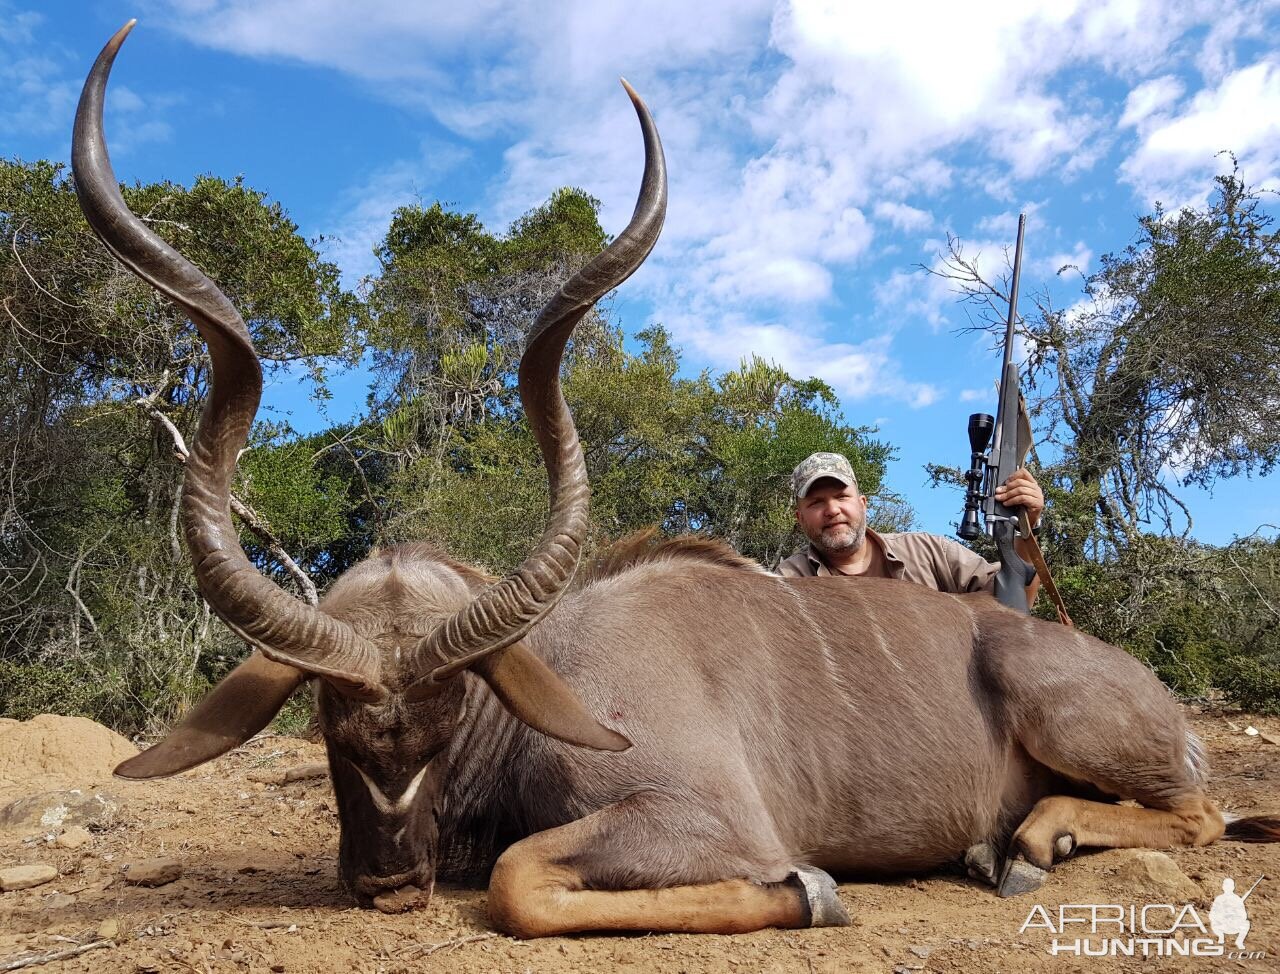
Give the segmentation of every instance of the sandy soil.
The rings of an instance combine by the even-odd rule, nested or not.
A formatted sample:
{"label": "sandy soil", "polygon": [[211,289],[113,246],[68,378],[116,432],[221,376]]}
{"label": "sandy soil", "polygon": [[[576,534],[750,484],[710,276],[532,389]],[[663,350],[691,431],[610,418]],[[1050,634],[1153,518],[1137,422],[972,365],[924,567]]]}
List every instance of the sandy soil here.
{"label": "sandy soil", "polygon": [[[493,933],[486,920],[484,891],[439,889],[428,911],[392,916],[354,909],[336,880],[337,822],[326,777],[276,785],[267,780],[290,768],[324,760],[320,746],[291,738],[268,737],[178,779],[147,783],[107,781],[98,787],[121,801],[113,823],[92,828],[88,844],[70,851],[49,842],[56,833],[34,829],[0,832],[0,868],[41,861],[58,867],[60,878],[41,887],[0,894],[0,966],[30,952],[49,953],[107,940],[109,945],[35,969],[45,971],[329,972],[488,971],[791,971],[980,972],[993,971],[1280,971],[1280,845],[1223,844],[1167,852],[1202,895],[1175,897],[1155,883],[1137,883],[1124,877],[1132,852],[1108,851],[1081,855],[1059,865],[1042,891],[1006,901],[958,874],[841,886],[841,896],[855,918],[852,928],[763,932],[740,936],[584,936],[523,943]],[[1061,904],[1193,903],[1207,925],[1210,904],[1228,875],[1244,890],[1263,872],[1267,877],[1249,899],[1250,932],[1244,959],[1150,958],[1100,959],[1049,955],[1047,930],[1018,930],[1038,902],[1053,916]],[[1280,739],[1280,720],[1239,715],[1191,714],[1215,762],[1212,795],[1225,807],[1244,814],[1280,810],[1280,745],[1242,733],[1247,724]],[[161,855],[181,861],[183,877],[155,889],[125,884],[123,866]],[[45,789],[39,775],[0,790],[0,804]]]}

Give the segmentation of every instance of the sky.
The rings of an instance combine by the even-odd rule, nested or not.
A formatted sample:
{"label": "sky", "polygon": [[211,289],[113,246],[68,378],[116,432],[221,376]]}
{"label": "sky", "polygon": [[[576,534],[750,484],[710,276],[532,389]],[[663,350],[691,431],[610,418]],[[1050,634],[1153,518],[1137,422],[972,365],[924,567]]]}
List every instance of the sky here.
{"label": "sky", "polygon": [[[440,199],[500,230],[562,185],[579,186],[601,200],[606,231],[624,227],[638,191],[643,152],[634,115],[617,80],[625,76],[647,100],[665,143],[671,200],[664,234],[650,259],[620,292],[614,307],[628,334],[660,321],[673,334],[687,372],[730,370],[752,353],[831,383],[850,423],[875,426],[898,450],[886,483],[916,508],[920,528],[950,535],[959,516],[959,495],[927,487],[924,463],[968,464],[967,415],[993,409],[998,356],[987,338],[961,333],[967,314],[945,282],[927,274],[953,234],[988,273],[1000,272],[1021,210],[1029,213],[1022,295],[1045,291],[1062,307],[1078,300],[1080,280],[1135,237],[1136,219],[1159,200],[1169,207],[1204,203],[1229,149],[1252,185],[1280,187],[1280,47],[1280,0],[1027,0],[979,3],[715,0],[555,0],[440,2],[304,0],[0,0],[0,153],[25,159],[68,159],[72,115],[82,80],[103,42],[130,17],[140,19],[113,71],[105,125],[117,175],[126,182],[238,175],[279,202],[354,285],[377,268],[372,252],[396,206]],[[1212,491],[1178,490],[1192,511],[1195,537],[1218,544],[1280,522],[1280,476],[1220,481]],[[367,377],[356,369],[330,383],[335,399],[320,416],[298,381],[277,380],[265,403],[302,431],[350,417],[363,407]]]}

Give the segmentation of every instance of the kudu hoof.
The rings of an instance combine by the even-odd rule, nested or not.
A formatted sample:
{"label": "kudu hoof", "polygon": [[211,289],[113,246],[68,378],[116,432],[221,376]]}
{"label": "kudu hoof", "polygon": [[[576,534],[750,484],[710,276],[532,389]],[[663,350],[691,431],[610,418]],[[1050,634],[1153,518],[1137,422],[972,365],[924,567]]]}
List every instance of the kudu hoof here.
{"label": "kudu hoof", "polygon": [[836,882],[829,874],[822,870],[812,867],[796,868],[791,878],[803,888],[809,905],[811,918],[810,927],[847,926],[851,924],[851,916],[838,897]]}
{"label": "kudu hoof", "polygon": [[971,846],[964,854],[964,864],[970,877],[991,886],[995,886],[999,878],[1001,859],[994,846],[986,842],[982,842]]}
{"label": "kudu hoof", "polygon": [[997,887],[998,896],[1009,897],[1035,891],[1041,887],[1048,875],[1046,871],[1019,857],[1011,857],[1006,862]]}

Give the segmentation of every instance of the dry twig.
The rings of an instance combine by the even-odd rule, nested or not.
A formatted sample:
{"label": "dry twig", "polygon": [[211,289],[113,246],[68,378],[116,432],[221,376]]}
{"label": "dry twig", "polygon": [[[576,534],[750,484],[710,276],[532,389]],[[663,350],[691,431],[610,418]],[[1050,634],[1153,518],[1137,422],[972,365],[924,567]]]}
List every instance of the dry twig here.
{"label": "dry twig", "polygon": [[104,939],[75,947],[43,954],[29,954],[21,955],[0,962],[0,972],[9,972],[32,966],[42,965],[53,961],[71,958],[95,949],[115,946],[115,941],[110,939]]}
{"label": "dry twig", "polygon": [[471,943],[495,938],[500,935],[494,931],[447,940],[434,944],[411,944],[400,952],[402,957],[414,952],[412,956],[427,956],[440,951],[445,951]]}

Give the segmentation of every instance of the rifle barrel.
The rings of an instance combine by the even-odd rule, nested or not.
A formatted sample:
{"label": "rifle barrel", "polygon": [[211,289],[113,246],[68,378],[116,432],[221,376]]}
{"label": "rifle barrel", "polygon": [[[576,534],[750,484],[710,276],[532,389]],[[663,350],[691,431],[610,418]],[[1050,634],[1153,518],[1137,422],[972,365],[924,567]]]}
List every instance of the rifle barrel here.
{"label": "rifle barrel", "polygon": [[1265,873],[1259,877],[1245,894],[1241,898],[1242,902],[1248,898],[1264,878],[1266,878]]}
{"label": "rifle barrel", "polygon": [[[1017,306],[1026,217],[1025,213],[1021,213],[1019,217],[1005,337],[1004,341],[1002,366],[1000,372],[1002,388],[1012,360],[1013,344],[1017,311]],[[998,450],[1002,444],[1002,435],[1008,425],[1007,419],[1004,415],[1004,398],[1003,394],[997,408],[993,449]],[[991,484],[993,489],[998,484]]]}
{"label": "rifle barrel", "polygon": [[1006,328],[1002,371],[1012,360],[1012,352],[1020,284],[1020,273],[1022,257],[1026,217],[1025,213],[1019,215],[1018,226]]}

